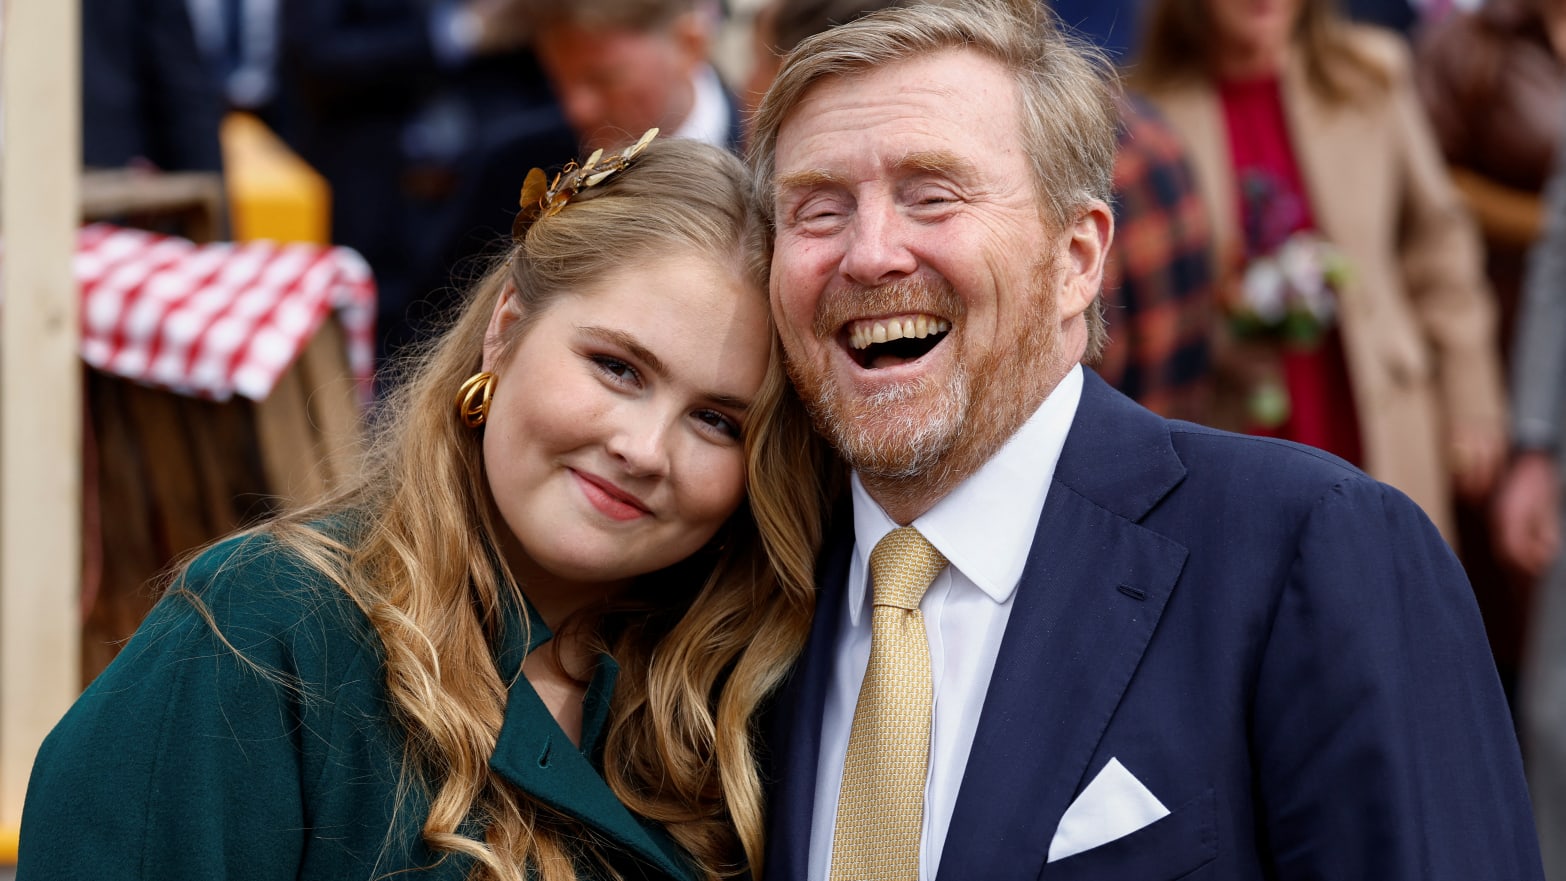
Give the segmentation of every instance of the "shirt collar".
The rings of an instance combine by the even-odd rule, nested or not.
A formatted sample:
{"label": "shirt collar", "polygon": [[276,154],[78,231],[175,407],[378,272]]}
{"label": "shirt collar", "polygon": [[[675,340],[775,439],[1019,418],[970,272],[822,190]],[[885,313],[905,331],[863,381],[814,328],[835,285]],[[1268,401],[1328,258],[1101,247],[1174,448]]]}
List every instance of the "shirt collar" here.
{"label": "shirt collar", "polygon": [[728,101],[721,82],[714,68],[710,65],[702,65],[693,76],[694,97],[691,110],[673,136],[698,140],[725,149],[730,148],[729,115]]}
{"label": "shirt collar", "polygon": [[[960,572],[997,603],[1007,602],[1020,580],[1053,475],[1080,400],[1083,384],[1082,367],[1075,365],[1028,420],[979,470],[970,476],[911,524]],[[851,480],[855,536],[854,571],[861,574],[848,580],[850,626],[857,626],[865,605],[870,551],[896,524],[872,498],[855,472]]]}

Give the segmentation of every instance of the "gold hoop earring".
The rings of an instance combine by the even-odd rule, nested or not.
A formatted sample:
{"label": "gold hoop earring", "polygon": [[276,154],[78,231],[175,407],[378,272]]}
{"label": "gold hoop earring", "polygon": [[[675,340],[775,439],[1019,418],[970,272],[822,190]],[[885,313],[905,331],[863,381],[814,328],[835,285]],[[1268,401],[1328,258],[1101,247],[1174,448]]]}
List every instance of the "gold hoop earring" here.
{"label": "gold hoop earring", "polygon": [[462,384],[457,394],[456,403],[459,419],[469,428],[478,428],[486,422],[497,378],[494,373],[483,371],[473,375]]}

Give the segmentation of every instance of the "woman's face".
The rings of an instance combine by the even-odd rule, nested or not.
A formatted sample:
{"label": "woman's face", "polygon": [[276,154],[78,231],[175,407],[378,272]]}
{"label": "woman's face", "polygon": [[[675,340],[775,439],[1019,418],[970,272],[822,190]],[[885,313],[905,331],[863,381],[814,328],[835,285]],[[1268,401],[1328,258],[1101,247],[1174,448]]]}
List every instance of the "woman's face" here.
{"label": "woman's face", "polygon": [[707,543],[743,500],[745,488],[743,441],[747,407],[761,386],[769,358],[770,327],[765,296],[739,279],[733,269],[697,255],[674,255],[632,263],[585,288],[555,298],[501,362],[500,339],[520,316],[514,297],[504,295],[491,320],[484,365],[498,377],[483,436],[483,453],[492,497],[516,541],[507,553],[520,576],[611,588],[686,558]]}
{"label": "woman's face", "polygon": [[1216,36],[1227,49],[1249,54],[1281,55],[1288,45],[1305,0],[1202,0],[1205,4]]}

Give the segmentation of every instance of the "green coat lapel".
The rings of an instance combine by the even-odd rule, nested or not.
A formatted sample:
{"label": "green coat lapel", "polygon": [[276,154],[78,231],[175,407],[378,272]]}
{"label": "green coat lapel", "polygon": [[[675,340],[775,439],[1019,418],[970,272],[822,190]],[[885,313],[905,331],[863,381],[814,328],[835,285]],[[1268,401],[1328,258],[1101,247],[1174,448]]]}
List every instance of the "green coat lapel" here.
{"label": "green coat lapel", "polygon": [[551,638],[549,629],[530,607],[519,609],[509,608],[496,649],[496,662],[503,675],[512,675],[504,720],[490,764],[494,770],[534,798],[588,826],[625,851],[678,881],[695,881],[680,849],[662,829],[638,819],[616,797],[592,760],[608,716],[609,705],[619,668],[607,655],[601,658],[585,701],[582,744],[580,748],[568,738],[520,670],[521,661],[528,653]]}

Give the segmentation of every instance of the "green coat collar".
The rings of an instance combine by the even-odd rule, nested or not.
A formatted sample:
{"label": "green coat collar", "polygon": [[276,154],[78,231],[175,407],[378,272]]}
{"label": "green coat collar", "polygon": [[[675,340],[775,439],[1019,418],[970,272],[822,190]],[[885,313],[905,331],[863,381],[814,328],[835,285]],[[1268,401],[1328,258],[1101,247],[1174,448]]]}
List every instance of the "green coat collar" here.
{"label": "green coat collar", "polygon": [[636,818],[613,793],[595,763],[619,667],[607,654],[601,657],[585,698],[581,747],[571,742],[520,670],[526,655],[553,637],[551,632],[524,597],[522,607],[507,602],[503,629],[497,641],[495,659],[502,676],[512,676],[504,720],[489,764],[496,772],[536,799],[585,824],[631,854],[678,881],[695,881],[682,851],[659,825]]}

